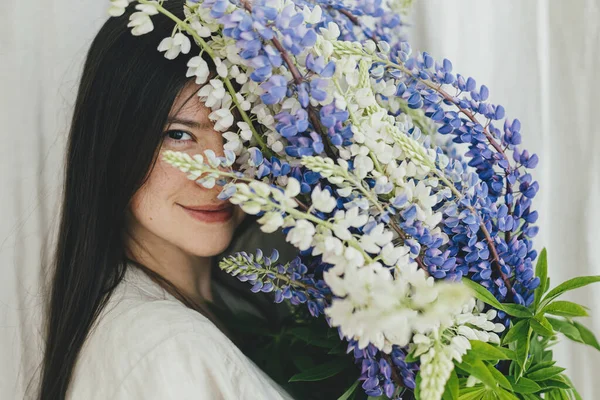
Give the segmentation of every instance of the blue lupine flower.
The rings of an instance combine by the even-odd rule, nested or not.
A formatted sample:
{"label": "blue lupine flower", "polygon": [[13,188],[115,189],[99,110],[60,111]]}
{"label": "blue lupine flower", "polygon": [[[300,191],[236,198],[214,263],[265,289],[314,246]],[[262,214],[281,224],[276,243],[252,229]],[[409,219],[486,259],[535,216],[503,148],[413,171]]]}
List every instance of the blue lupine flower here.
{"label": "blue lupine flower", "polygon": [[287,83],[286,79],[282,76],[278,75],[273,75],[265,82],[261,84],[261,88],[266,92],[263,94],[261,94],[261,99],[263,103],[269,105],[281,102],[286,95],[287,87]]}

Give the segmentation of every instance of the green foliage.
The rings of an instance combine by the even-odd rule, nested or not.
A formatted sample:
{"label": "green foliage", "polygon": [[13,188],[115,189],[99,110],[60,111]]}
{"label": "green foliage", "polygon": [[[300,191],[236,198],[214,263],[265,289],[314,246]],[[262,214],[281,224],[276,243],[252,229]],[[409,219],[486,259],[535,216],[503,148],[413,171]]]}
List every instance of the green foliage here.
{"label": "green foliage", "polygon": [[353,395],[359,383],[358,379],[354,384],[343,393],[337,400],[347,400],[349,399],[351,395]]}
{"label": "green foliage", "polygon": [[[475,297],[492,307],[511,316],[511,327],[503,334],[501,347],[477,341],[471,341],[472,348],[455,367],[456,376],[459,383],[458,394],[450,382],[446,386],[443,400],[463,400],[510,399],[527,400],[556,399],[581,400],[580,396],[569,379],[564,373],[565,369],[555,364],[551,347],[556,342],[559,332],[574,341],[585,344],[600,350],[600,344],[592,332],[574,318],[584,317],[588,316],[587,308],[574,302],[558,299],[563,293],[600,281],[600,276],[587,276],[570,279],[550,290],[550,281],[548,277],[547,254],[545,248],[540,254],[536,267],[536,274],[540,279],[540,285],[535,291],[533,304],[527,307],[521,305],[501,303],[479,284],[463,278],[464,284],[471,289]],[[466,386],[470,376],[471,387]]]}

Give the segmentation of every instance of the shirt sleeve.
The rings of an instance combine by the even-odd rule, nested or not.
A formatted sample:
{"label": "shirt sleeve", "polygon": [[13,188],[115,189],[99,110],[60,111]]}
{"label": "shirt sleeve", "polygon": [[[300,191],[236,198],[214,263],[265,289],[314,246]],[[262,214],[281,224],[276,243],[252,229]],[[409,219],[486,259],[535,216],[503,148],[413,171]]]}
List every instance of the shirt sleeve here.
{"label": "shirt sleeve", "polygon": [[223,353],[202,335],[191,332],[183,332],[167,338],[143,356],[133,367],[116,389],[115,394],[112,398],[116,400],[132,400],[175,399],[182,400],[191,399],[197,400],[204,399],[219,400],[240,399],[239,394],[233,384],[237,372],[235,363],[225,357],[227,353]]}

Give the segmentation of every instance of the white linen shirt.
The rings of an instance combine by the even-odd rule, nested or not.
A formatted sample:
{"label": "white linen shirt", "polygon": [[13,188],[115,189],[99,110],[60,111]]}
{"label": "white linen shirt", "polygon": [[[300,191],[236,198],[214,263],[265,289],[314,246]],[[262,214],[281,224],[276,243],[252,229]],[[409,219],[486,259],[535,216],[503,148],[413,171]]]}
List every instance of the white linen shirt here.
{"label": "white linen shirt", "polygon": [[156,399],[233,400],[294,400],[288,394],[236,347],[234,343],[207,318],[201,314],[188,308],[137,268],[128,266],[123,280],[116,288],[79,354],[66,398],[70,400],[152,400]]}

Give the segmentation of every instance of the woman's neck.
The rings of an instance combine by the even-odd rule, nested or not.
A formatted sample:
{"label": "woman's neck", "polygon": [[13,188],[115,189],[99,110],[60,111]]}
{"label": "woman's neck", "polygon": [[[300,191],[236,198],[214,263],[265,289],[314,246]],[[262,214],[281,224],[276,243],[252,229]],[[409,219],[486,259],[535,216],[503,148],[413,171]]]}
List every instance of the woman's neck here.
{"label": "woman's neck", "polygon": [[169,281],[193,301],[199,303],[205,301],[214,302],[211,287],[211,277],[212,257],[200,257],[187,254],[179,248],[171,244],[158,239],[149,233],[142,238],[136,237],[135,241],[131,236],[126,238],[126,247],[128,257],[150,269]]}

